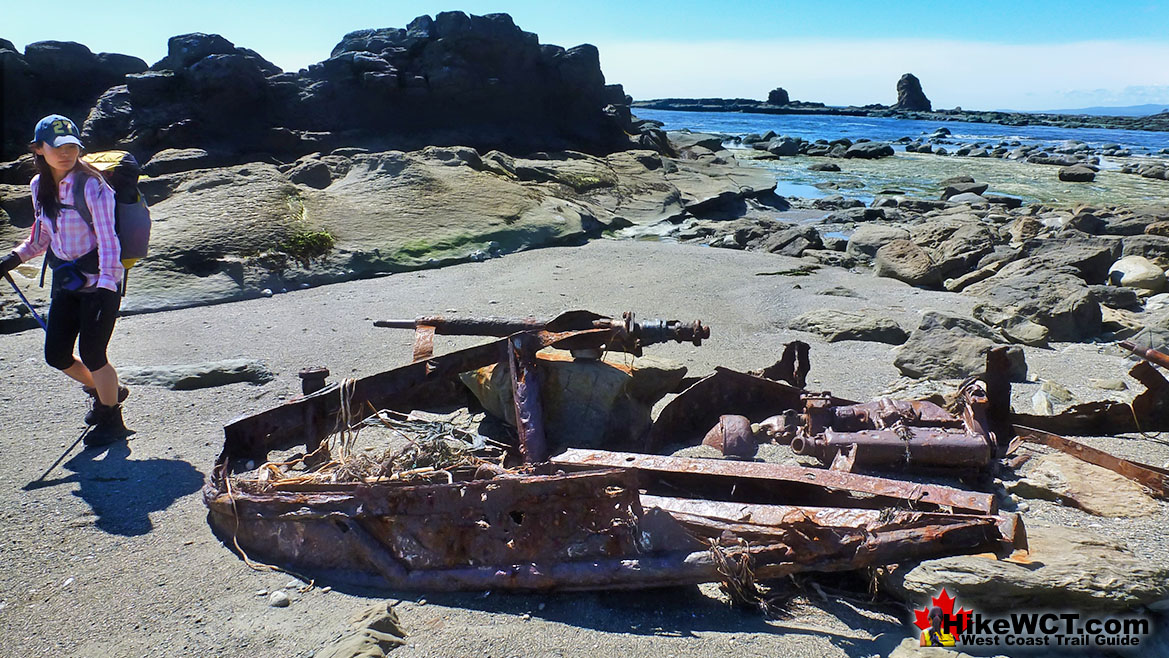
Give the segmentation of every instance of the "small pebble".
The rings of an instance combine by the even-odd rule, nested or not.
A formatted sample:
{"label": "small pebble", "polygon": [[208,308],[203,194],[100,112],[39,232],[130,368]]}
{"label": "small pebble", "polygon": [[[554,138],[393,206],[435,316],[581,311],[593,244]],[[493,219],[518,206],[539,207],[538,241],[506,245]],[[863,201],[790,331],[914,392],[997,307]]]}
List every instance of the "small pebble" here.
{"label": "small pebble", "polygon": [[262,589],[261,590],[257,590],[254,594],[255,596],[260,597],[264,597],[268,595],[268,590]]}
{"label": "small pebble", "polygon": [[1016,510],[1021,513],[1029,511],[1030,507],[1029,503],[1025,501],[1020,501],[1016,506]]}
{"label": "small pebble", "polygon": [[417,605],[422,606],[426,605],[428,601],[424,598],[417,600]]}
{"label": "small pebble", "polygon": [[524,613],[520,618],[526,621],[531,619],[531,614],[529,613]]}
{"label": "small pebble", "polygon": [[288,595],[281,591],[276,591],[269,596],[268,601],[269,606],[274,607],[289,607],[291,600]]}
{"label": "small pebble", "polygon": [[295,588],[300,588],[300,581],[296,580],[290,580],[285,586],[286,589]]}
{"label": "small pebble", "polygon": [[274,294],[272,290],[267,288],[264,289],[260,291],[260,293],[263,297],[272,297]]}

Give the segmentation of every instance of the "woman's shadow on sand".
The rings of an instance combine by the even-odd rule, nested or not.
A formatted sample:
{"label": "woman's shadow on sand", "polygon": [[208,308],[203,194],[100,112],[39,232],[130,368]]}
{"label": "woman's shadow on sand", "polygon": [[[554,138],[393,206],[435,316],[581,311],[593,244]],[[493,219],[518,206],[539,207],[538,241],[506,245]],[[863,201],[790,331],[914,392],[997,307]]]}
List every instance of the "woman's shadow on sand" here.
{"label": "woman's shadow on sand", "polygon": [[167,509],[179,498],[199,490],[204,482],[204,475],[189,463],[181,460],[151,459],[138,460],[128,459],[131,454],[130,444],[125,440],[100,448],[88,448],[65,463],[64,467],[74,473],[62,478],[34,481],[25,486],[26,491],[71,482],[79,483],[79,489],[72,493],[87,502],[97,517],[95,526],[108,533],[125,536],[137,536],[149,533],[153,528],[149,513]]}

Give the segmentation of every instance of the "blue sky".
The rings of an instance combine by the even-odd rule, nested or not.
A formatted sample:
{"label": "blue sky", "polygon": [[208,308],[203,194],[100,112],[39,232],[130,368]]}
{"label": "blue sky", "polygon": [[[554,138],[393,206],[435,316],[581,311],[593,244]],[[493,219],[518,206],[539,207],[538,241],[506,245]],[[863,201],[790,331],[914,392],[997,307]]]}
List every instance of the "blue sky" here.
{"label": "blue sky", "polygon": [[152,63],[165,55],[167,37],[188,32],[214,32],[255,51],[289,71],[323,59],[346,32],[369,27],[403,27],[415,16],[453,9],[479,14],[501,11],[511,14],[521,28],[538,33],[542,42],[570,46],[587,42],[599,46],[607,80],[622,83],[635,98],[712,96],[762,98],[775,86],[784,86],[794,99],[840,104],[892,103],[895,83],[901,73],[915,72],[936,107],[1040,109],[1169,102],[1169,1],[985,0],[980,2],[906,1],[883,3],[854,1],[762,2],[677,0],[561,2],[538,0],[463,3],[275,0],[246,0],[166,3],[110,0],[55,0],[50,14],[40,3],[5,1],[0,35],[22,48],[30,42],[50,39],[82,42],[93,50],[132,54]]}

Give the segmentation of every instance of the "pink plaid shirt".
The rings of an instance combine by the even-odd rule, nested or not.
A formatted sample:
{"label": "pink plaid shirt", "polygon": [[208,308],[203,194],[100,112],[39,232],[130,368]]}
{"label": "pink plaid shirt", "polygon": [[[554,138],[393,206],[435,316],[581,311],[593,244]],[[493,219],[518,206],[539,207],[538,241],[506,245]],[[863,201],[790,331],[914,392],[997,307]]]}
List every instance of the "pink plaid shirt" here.
{"label": "pink plaid shirt", "polygon": [[[34,206],[35,221],[29,237],[15,251],[23,262],[42,254],[51,246],[53,253],[63,260],[74,260],[98,248],[99,273],[96,279],[96,287],[116,291],[123,274],[119,239],[115,232],[115,201],[113,189],[100,178],[86,177],[85,198],[93,219],[93,230],[72,206],[74,200],[72,188],[77,172],[70,172],[58,185],[58,197],[61,203],[70,207],[60,209],[56,222],[58,231],[53,231],[53,221],[43,213],[36,200],[41,176],[35,176],[30,184]],[[87,285],[95,285],[93,277],[87,277]]]}

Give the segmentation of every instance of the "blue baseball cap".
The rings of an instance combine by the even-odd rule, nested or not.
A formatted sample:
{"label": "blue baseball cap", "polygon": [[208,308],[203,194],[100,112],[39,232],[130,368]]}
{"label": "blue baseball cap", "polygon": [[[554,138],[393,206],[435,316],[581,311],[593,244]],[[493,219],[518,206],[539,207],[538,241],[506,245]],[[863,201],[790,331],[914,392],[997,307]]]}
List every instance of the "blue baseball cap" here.
{"label": "blue baseball cap", "polygon": [[83,147],[78,128],[74,122],[64,116],[54,114],[42,118],[37,124],[34,135],[34,143],[45,143],[55,148],[70,143]]}

